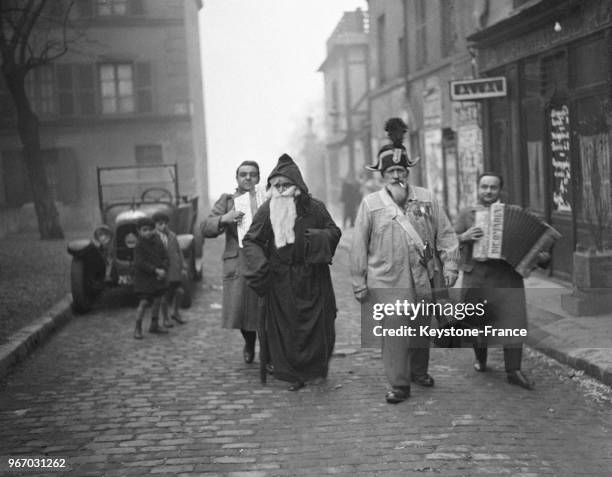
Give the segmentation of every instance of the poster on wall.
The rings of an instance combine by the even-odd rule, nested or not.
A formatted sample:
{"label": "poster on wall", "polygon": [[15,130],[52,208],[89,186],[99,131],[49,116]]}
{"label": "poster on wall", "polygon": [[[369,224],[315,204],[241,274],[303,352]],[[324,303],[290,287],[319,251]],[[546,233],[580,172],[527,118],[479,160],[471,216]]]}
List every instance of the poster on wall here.
{"label": "poster on wall", "polygon": [[446,169],[447,187],[447,210],[452,219],[456,216],[459,210],[458,207],[458,189],[457,166],[457,151],[456,142],[452,141],[451,143],[445,142],[443,150],[444,160],[444,164]]}
{"label": "poster on wall", "polygon": [[424,148],[426,164],[427,180],[427,186],[435,195],[439,203],[444,205],[444,187],[442,147],[442,129],[424,130]]}
{"label": "poster on wall", "polygon": [[453,127],[457,132],[457,147],[458,167],[457,176],[459,191],[458,207],[462,208],[474,204],[477,198],[476,183],[479,174],[483,171],[482,144],[482,130],[479,125],[480,111],[480,105],[473,101],[454,101],[453,106]]}
{"label": "poster on wall", "polygon": [[570,140],[569,125],[569,110],[566,104],[556,108],[552,108],[550,112],[550,136],[551,156],[553,176],[553,210],[559,212],[571,212],[570,198],[571,192]]}

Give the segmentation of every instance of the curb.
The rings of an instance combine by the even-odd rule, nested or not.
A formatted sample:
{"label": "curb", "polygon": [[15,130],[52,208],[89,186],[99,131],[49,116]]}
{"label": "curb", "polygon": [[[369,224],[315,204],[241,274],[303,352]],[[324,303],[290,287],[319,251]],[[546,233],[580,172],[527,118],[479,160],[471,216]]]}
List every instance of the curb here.
{"label": "curb", "polygon": [[[612,369],[600,365],[592,360],[586,359],[578,354],[590,350],[587,348],[572,348],[540,327],[535,320],[529,320],[529,332],[525,343],[532,348],[550,357],[563,364],[565,364],[577,369],[607,385],[612,387]],[[554,313],[533,305],[527,304],[528,316],[535,313],[544,314],[554,317],[562,318]]]}
{"label": "curb", "polygon": [[69,293],[40,317],[11,335],[6,343],[0,346],[0,379],[4,379],[9,373],[12,367],[22,361],[34,350],[43,343],[56,330],[72,319],[73,316],[71,308],[72,298]]}

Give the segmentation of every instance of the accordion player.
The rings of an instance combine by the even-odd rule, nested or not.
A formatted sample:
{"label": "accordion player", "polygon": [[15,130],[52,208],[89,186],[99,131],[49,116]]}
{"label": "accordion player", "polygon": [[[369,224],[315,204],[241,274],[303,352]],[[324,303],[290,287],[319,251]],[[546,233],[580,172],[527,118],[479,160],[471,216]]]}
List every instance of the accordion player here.
{"label": "accordion player", "polygon": [[561,236],[559,232],[534,214],[516,205],[494,203],[489,207],[476,210],[474,226],[482,228],[483,236],[475,241],[473,247],[473,259],[479,261],[491,259],[500,259],[506,261],[523,277],[528,277],[531,272],[537,265],[540,252],[547,252],[550,248]]}

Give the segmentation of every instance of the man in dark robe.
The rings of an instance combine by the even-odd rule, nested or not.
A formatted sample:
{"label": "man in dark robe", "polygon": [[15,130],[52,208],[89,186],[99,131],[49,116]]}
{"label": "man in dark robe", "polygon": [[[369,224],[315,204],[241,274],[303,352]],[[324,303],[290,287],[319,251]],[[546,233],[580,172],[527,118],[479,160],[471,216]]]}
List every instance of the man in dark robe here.
{"label": "man in dark robe", "polygon": [[289,390],[297,390],[304,386],[307,379],[326,378],[335,340],[334,322],[337,310],[329,267],[341,234],[323,203],[311,197],[299,169],[289,155],[283,154],[268,179],[268,186],[271,199],[264,203],[257,212],[248,233],[243,240],[246,266],[244,273],[248,284],[257,294],[264,298],[264,313],[265,325],[261,331],[265,336],[275,377],[291,383]]}

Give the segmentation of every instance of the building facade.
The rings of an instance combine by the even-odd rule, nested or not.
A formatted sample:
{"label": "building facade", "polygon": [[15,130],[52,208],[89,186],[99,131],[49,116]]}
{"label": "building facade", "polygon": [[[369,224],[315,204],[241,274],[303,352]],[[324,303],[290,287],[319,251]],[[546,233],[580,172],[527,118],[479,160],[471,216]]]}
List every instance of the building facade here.
{"label": "building facade", "polygon": [[353,12],[345,12],[342,18],[327,41],[327,56],[318,70],[323,73],[325,89],[325,134],[328,160],[326,164],[327,196],[331,203],[339,201],[342,181],[348,176],[357,177],[368,163],[372,163],[370,144],[368,78],[369,74],[368,52],[367,15],[359,9]]}
{"label": "building facade", "polygon": [[487,168],[500,170],[507,178],[507,200],[530,208],[543,217],[563,234],[553,251],[553,266],[555,274],[563,278],[572,277],[572,254],[576,249],[593,247],[598,230],[610,246],[610,229],[602,229],[612,218],[612,176],[610,161],[610,140],[612,117],[612,1],[531,0],[533,1],[491,2],[491,12],[498,20],[468,38],[478,52],[478,68],[481,76],[505,77],[508,85],[508,96],[486,101],[484,115],[484,152]]}
{"label": "building facade", "polygon": [[[83,0],[76,2],[71,14],[69,28],[77,28],[84,33],[80,43],[70,45],[70,51],[54,63],[34,70],[27,77],[28,96],[40,120],[41,147],[51,187],[59,207],[63,226],[89,226],[100,220],[97,205],[96,166],[107,166],[170,163],[178,163],[180,189],[182,193],[199,195],[201,211],[208,208],[208,188],[203,94],[198,25],[198,14],[202,6],[201,0]],[[31,198],[15,124],[14,109],[5,87],[0,83],[0,206],[7,214],[29,203]]]}
{"label": "building facade", "polygon": [[418,156],[422,159],[413,170],[413,183],[427,186],[433,191],[452,217],[461,207],[474,201],[476,176],[483,170],[481,115],[481,105],[477,102],[454,102],[450,100],[449,85],[450,80],[472,78],[475,73],[473,53],[468,48],[466,37],[487,21],[488,2],[469,0],[459,2],[450,0],[429,1],[423,0],[369,0],[371,66],[370,71],[372,146],[375,150],[388,141],[384,129],[385,120],[390,117],[402,117],[409,127],[406,144],[413,156]]}

